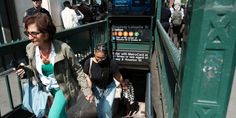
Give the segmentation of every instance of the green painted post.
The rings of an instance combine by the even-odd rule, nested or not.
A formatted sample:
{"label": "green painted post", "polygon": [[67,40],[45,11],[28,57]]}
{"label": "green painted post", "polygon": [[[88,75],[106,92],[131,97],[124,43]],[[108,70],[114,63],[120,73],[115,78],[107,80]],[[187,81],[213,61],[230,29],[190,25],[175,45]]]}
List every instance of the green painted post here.
{"label": "green painted post", "polygon": [[157,9],[156,13],[158,13],[156,15],[158,20],[159,19],[161,18],[161,10],[162,4],[162,0],[156,0]]}
{"label": "green painted post", "polygon": [[231,89],[235,66],[236,60],[236,0],[189,0],[187,16],[187,23],[186,34],[188,34],[183,46],[183,53],[181,65],[180,70],[180,99],[179,106],[177,117],[180,118],[225,118]]}

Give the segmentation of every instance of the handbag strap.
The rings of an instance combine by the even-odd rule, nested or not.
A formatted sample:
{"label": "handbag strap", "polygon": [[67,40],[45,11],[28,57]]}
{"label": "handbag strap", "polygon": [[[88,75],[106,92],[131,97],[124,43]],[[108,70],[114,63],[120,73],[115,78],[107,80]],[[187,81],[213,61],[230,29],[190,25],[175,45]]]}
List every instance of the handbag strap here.
{"label": "handbag strap", "polygon": [[92,56],[90,59],[89,72],[90,79],[92,76],[91,72],[92,62]]}

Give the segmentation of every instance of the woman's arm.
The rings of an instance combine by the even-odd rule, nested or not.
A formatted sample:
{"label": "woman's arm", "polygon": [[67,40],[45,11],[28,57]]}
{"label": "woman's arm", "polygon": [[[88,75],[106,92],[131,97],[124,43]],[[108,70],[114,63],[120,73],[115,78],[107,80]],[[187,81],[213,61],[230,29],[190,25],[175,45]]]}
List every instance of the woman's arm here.
{"label": "woman's arm", "polygon": [[85,96],[90,96],[92,95],[91,86],[90,88],[88,81],[86,80],[88,80],[86,75],[83,71],[82,67],[79,63],[75,56],[75,55],[70,46],[69,47],[66,43],[65,45],[67,45],[66,48],[66,55],[69,61],[69,63],[71,67],[72,71],[73,69],[73,74],[75,75],[77,80],[78,80],[80,87],[81,85],[81,90],[82,90]]}
{"label": "woman's arm", "polygon": [[92,82],[90,78],[87,74],[85,74],[87,82],[89,87],[92,88]]}
{"label": "woman's arm", "polygon": [[112,72],[113,70],[112,74],[113,72],[113,77],[119,82],[121,83],[123,81],[123,77],[119,70],[119,68],[118,63],[113,60],[112,59],[110,63],[111,65],[110,64],[111,68]]}
{"label": "woman's arm", "polygon": [[115,77],[114,77],[117,81],[121,83],[123,81],[123,77],[121,73],[118,71],[115,75]]}
{"label": "woman's arm", "polygon": [[78,20],[82,20],[84,17],[83,13],[81,12],[79,11],[81,10],[77,10],[77,13],[78,11],[80,15],[76,17],[78,17]]}

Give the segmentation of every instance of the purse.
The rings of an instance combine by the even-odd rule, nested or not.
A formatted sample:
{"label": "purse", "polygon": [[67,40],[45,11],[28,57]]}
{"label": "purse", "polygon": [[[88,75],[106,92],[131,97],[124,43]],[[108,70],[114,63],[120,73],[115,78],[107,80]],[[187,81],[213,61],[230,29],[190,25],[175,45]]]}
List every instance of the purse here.
{"label": "purse", "polygon": [[46,111],[47,107],[47,102],[49,94],[49,92],[43,91],[42,86],[38,85],[40,84],[35,85],[31,84],[33,83],[29,81],[29,82],[24,84],[23,87],[23,94],[22,109],[26,110],[34,114],[37,118],[41,118],[45,116]]}
{"label": "purse", "polygon": [[77,97],[76,103],[71,106],[67,111],[67,114],[68,118],[96,118],[97,116],[95,101],[94,101],[91,103],[88,102],[85,97],[83,93],[81,91]]}

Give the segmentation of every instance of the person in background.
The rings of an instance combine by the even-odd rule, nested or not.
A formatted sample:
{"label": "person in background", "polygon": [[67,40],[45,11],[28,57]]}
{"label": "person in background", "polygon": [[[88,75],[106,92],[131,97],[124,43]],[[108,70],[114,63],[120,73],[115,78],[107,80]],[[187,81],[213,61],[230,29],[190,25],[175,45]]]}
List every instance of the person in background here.
{"label": "person in background", "polygon": [[84,17],[84,15],[78,10],[76,11],[79,13],[76,13],[76,12],[73,8],[72,10],[72,7],[69,1],[65,1],[63,4],[65,8],[63,8],[65,9],[61,11],[61,16],[63,23],[64,28],[67,29],[76,27],[80,25],[79,22],[80,19],[81,21]]}
{"label": "person in background", "polygon": [[89,23],[95,21],[95,17],[93,13],[89,7],[86,3],[85,1],[82,1],[79,7],[78,8],[84,15],[84,19],[82,19],[82,23],[84,24]]}
{"label": "person in background", "polygon": [[171,21],[173,32],[172,39],[177,48],[181,47],[180,46],[181,35],[180,31],[182,24],[184,15],[183,11],[184,12],[180,5],[180,3],[175,3],[174,6],[173,10],[174,10],[171,17]]}
{"label": "person in background", "polygon": [[186,15],[185,5],[181,5],[181,12],[183,17],[182,20],[183,18],[180,30],[179,40],[180,39],[179,45],[180,49],[182,48],[183,38],[185,27],[186,18],[185,13]]}
{"label": "person in background", "polygon": [[160,21],[163,27],[167,33],[168,33],[170,25],[169,20],[171,16],[171,12],[169,8],[167,8],[165,4],[165,0],[162,0],[161,15],[161,20]]}
{"label": "person in background", "polygon": [[105,19],[108,13],[107,12],[107,5],[105,1],[100,0],[96,0],[96,1],[92,6],[92,12],[94,13],[95,21],[97,21]]}
{"label": "person in background", "polygon": [[42,0],[32,0],[33,4],[33,7],[26,10],[26,11],[23,18],[23,23],[24,23],[26,18],[29,16],[31,16],[35,14],[36,13],[41,12],[39,13],[44,13],[51,17],[50,14],[46,9],[42,8],[41,4],[42,6]]}
{"label": "person in background", "polygon": [[120,84],[123,80],[122,76],[119,70],[118,65],[115,61],[108,57],[107,53],[107,48],[105,44],[99,43],[101,44],[97,44],[95,48],[94,57],[92,57],[86,60],[84,64],[84,72],[90,77],[92,89],[93,93],[95,97],[95,101],[97,109],[98,118],[112,118],[112,108],[113,102],[115,95],[116,86],[119,86],[115,84],[115,78]]}
{"label": "person in background", "polygon": [[54,36],[56,32],[56,28],[51,19],[48,15],[41,13],[37,13],[25,19],[25,34],[31,42],[26,47],[26,51],[29,62],[29,65],[17,69],[16,74],[21,78],[25,77],[29,78],[34,77],[33,81],[35,81],[40,85],[44,85],[46,91],[48,91],[53,95],[54,99],[47,118],[67,118],[66,111],[66,106],[69,107],[75,103],[80,90],[80,85],[82,91],[86,97],[86,99],[90,102],[93,100],[92,91],[87,82],[86,75],[83,71],[82,66],[78,62],[70,46],[63,42],[56,40],[54,40]]}
{"label": "person in background", "polygon": [[125,109],[125,116],[130,117],[128,116],[132,116],[135,111],[137,113],[139,109],[139,107],[138,102],[134,101],[135,99],[134,88],[131,82],[127,79],[126,79],[121,83],[120,84],[122,88],[122,94],[121,101],[123,109]]}

